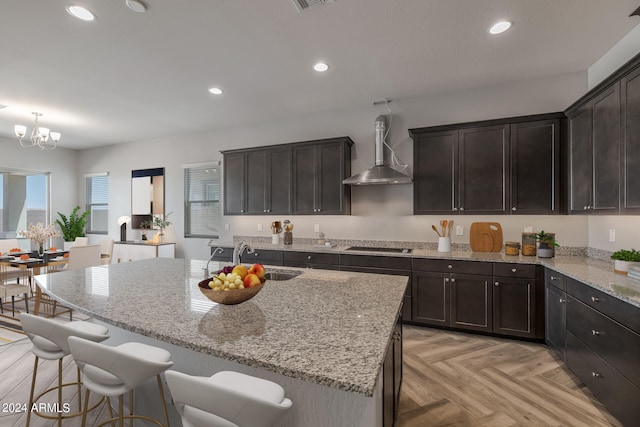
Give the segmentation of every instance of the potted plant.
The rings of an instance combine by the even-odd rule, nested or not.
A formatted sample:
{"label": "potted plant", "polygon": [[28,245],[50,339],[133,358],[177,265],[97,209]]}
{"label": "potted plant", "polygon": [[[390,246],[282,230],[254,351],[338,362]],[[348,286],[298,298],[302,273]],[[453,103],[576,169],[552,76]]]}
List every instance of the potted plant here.
{"label": "potted plant", "polygon": [[149,223],[149,226],[160,230],[154,239],[154,243],[163,243],[165,229],[173,224],[169,220],[169,216],[173,213],[170,212],[164,215],[155,215]]}
{"label": "potted plant", "polygon": [[89,214],[88,210],[79,215],[80,206],[76,206],[68,217],[60,212],[57,212],[60,217],[55,222],[59,227],[62,233],[63,238],[65,242],[65,250],[68,250],[77,237],[83,237],[85,236],[84,232],[86,224],[86,219]]}
{"label": "potted plant", "polygon": [[640,252],[634,249],[628,250],[622,249],[613,253],[611,257],[614,261],[614,272],[621,274],[628,274],[629,267],[633,265],[640,265]]}
{"label": "potted plant", "polygon": [[543,258],[550,258],[554,256],[554,248],[560,246],[555,240],[555,233],[545,233],[543,229],[540,232],[535,234],[535,239],[539,242],[539,246],[537,252],[538,257]]}

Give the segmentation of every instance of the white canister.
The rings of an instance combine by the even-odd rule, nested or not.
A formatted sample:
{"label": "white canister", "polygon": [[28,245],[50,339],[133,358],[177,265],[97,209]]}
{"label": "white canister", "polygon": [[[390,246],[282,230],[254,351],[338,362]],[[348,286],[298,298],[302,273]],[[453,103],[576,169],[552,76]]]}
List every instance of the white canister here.
{"label": "white canister", "polygon": [[450,252],[452,251],[451,246],[451,238],[449,237],[439,237],[438,242],[438,252]]}
{"label": "white canister", "polygon": [[278,234],[272,234],[272,244],[276,245],[280,243],[280,235]]}

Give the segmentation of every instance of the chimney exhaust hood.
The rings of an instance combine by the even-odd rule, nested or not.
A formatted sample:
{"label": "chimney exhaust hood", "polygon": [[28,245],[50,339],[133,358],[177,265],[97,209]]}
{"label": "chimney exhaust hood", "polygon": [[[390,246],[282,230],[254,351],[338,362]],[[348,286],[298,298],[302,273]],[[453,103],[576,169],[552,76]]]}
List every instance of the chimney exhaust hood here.
{"label": "chimney exhaust hood", "polygon": [[381,115],[376,118],[375,125],[376,138],[375,143],[375,165],[367,170],[343,180],[343,184],[354,185],[404,184],[412,183],[411,177],[385,164],[384,157],[384,143],[386,131],[386,117]]}

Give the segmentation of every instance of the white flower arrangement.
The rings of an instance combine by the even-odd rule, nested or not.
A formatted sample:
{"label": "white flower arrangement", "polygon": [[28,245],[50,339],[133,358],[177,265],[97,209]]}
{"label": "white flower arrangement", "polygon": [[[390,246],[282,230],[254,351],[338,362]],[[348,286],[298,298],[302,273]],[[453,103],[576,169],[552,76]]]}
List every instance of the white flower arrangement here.
{"label": "white flower arrangement", "polygon": [[48,225],[46,226],[39,222],[35,224],[28,224],[28,230],[18,232],[19,236],[27,238],[36,243],[41,249],[45,242],[51,238],[55,238],[60,236],[60,234],[53,224]]}

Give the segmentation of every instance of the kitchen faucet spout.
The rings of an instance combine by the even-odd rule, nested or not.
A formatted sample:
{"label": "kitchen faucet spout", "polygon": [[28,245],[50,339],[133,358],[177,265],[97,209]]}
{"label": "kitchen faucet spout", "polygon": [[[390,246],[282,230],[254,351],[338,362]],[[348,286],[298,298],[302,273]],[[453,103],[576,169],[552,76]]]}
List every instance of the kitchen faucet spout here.
{"label": "kitchen faucet spout", "polygon": [[234,267],[236,265],[240,265],[241,263],[241,257],[243,253],[246,249],[247,253],[253,253],[254,249],[243,240],[242,239],[234,248],[233,255],[232,259]]}

